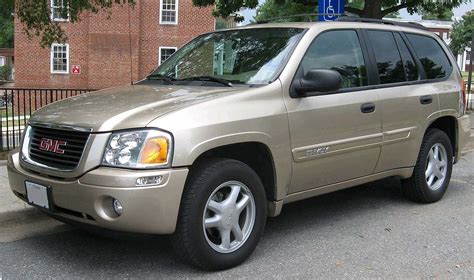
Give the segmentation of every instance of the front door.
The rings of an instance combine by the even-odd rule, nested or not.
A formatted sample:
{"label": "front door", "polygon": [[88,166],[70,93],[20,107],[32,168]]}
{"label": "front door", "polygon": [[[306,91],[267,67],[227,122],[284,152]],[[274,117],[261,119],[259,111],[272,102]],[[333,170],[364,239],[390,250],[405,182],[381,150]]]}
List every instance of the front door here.
{"label": "front door", "polygon": [[293,162],[293,172],[290,193],[294,193],[372,174],[375,168],[380,153],[382,141],[381,115],[379,108],[381,104],[377,92],[367,88],[368,80],[366,65],[366,53],[361,46],[358,31],[344,29],[327,31],[317,36],[308,49],[299,67],[296,79],[312,69],[330,69],[338,71],[343,78],[342,89],[332,94],[297,98],[287,98],[285,102],[288,108]]}

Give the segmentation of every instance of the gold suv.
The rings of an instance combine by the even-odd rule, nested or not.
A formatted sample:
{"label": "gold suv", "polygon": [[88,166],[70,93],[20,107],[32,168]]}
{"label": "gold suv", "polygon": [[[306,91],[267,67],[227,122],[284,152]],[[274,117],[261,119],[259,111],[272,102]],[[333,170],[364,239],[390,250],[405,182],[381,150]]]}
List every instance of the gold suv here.
{"label": "gold suv", "polygon": [[53,217],[71,223],[125,232],[156,234],[172,234],[176,252],[192,264],[208,270],[225,269],[242,263],[256,247],[263,233],[266,218],[279,215],[284,204],[392,176],[401,178],[403,193],[410,199],[424,204],[440,200],[449,184],[453,164],[459,160],[470,130],[469,118],[465,113],[460,72],[450,51],[440,38],[416,25],[385,22],[369,23],[361,19],[345,19],[328,23],[301,23],[259,24],[201,35],[181,48],[145,79],[130,86],[112,88],[71,98],[43,107],[32,116],[25,131],[21,147],[10,154],[8,165],[11,190],[26,202],[44,210]]}

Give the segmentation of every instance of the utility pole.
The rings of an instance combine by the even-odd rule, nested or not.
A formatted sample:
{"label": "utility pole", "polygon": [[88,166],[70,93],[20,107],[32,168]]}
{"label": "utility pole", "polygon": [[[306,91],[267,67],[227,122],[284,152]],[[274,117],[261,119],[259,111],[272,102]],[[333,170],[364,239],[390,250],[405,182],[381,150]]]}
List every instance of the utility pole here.
{"label": "utility pole", "polygon": [[468,81],[466,97],[467,97],[467,109],[471,109],[472,110],[474,106],[473,106],[472,102],[474,102],[473,97],[471,91],[472,75],[473,69],[474,49],[474,31],[473,29],[471,41],[470,59],[469,68]]}

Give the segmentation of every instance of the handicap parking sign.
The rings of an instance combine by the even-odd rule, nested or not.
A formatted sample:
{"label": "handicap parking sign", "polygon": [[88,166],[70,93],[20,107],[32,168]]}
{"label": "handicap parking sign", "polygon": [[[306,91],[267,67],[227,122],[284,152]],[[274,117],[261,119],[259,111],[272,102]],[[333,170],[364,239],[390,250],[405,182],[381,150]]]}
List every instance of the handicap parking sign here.
{"label": "handicap parking sign", "polygon": [[318,5],[319,21],[333,21],[337,19],[339,15],[344,13],[344,0],[319,0]]}

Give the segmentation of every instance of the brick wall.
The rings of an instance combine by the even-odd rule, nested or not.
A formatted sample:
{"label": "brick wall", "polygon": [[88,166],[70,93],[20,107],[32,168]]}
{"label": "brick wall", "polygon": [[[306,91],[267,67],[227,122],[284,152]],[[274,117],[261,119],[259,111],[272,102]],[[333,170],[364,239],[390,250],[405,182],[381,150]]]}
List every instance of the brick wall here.
{"label": "brick wall", "polygon": [[[214,30],[214,19],[211,14],[212,8],[197,8],[192,5],[192,0],[179,0],[178,25],[163,25],[159,24],[160,9],[158,0],[140,0],[132,9],[125,5],[112,8],[110,14],[105,11],[95,14],[84,13],[81,17],[81,21],[73,24],[68,22],[61,23],[69,38],[69,74],[50,74],[50,49],[40,47],[38,38],[29,39],[22,31],[21,25],[16,19],[15,24],[15,56],[16,78],[15,85],[19,87],[64,88],[86,88],[95,89],[129,84],[132,75],[134,81],[142,79],[158,65],[159,47],[180,47],[197,35]],[[72,65],[78,65],[82,68],[80,76],[71,74]],[[129,36],[129,11],[131,19],[131,31]],[[130,43],[131,42],[132,55],[130,58]]]}

